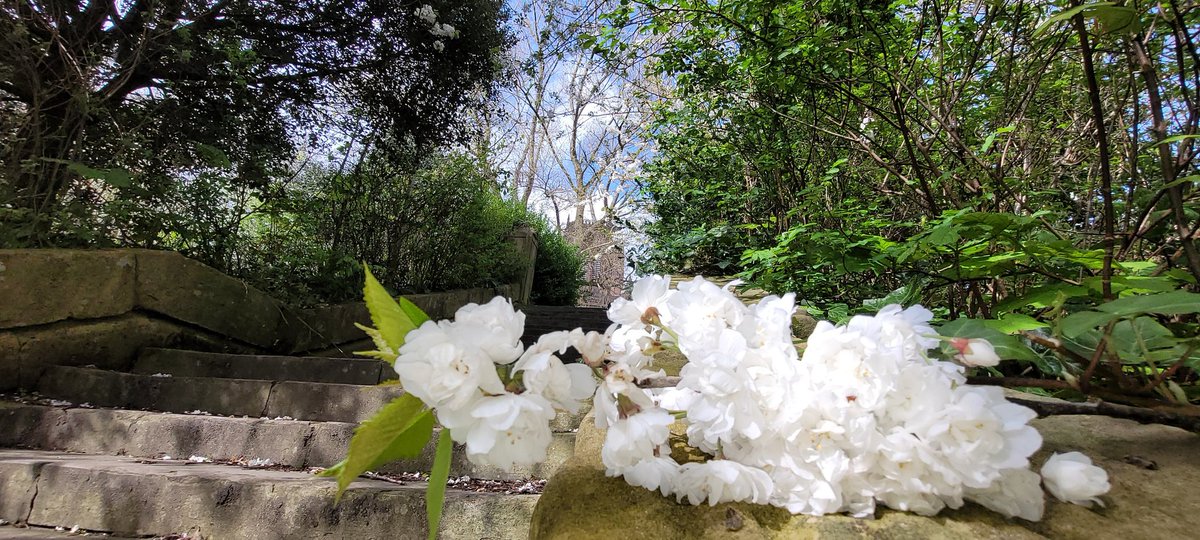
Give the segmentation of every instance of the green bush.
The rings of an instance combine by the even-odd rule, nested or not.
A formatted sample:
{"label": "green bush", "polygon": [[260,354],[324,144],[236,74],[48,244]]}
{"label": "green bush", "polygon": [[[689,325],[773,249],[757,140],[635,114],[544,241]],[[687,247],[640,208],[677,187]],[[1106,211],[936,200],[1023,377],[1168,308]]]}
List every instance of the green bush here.
{"label": "green bush", "polygon": [[539,305],[574,305],[578,300],[581,288],[586,284],[583,271],[584,257],[577,247],[571,244],[541,217],[531,223],[537,231],[539,238],[531,303]]}

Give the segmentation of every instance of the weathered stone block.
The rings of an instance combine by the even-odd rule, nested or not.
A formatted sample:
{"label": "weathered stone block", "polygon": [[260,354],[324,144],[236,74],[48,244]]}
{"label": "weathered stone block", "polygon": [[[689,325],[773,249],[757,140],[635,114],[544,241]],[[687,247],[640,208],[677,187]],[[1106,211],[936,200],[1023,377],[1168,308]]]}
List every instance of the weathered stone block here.
{"label": "weathered stone block", "polygon": [[64,413],[61,409],[20,404],[8,402],[0,402],[0,433],[0,447],[11,447],[26,446],[36,448],[49,448],[43,444],[49,437],[50,432],[61,422]]}
{"label": "weathered stone block", "polygon": [[[334,501],[335,482],[300,473],[241,469],[217,465],[173,463],[141,464],[123,458],[93,458],[85,456],[60,456],[42,468],[29,521],[33,525],[51,526],[69,523],[85,529],[107,531],[130,535],[161,535],[171,533],[197,533],[204,538],[420,538],[425,536],[424,484],[399,485],[375,481],[358,481],[351,485],[338,504]],[[446,498],[441,534],[442,538],[527,538],[529,517],[538,496],[489,494],[449,491]],[[36,454],[30,452],[0,451],[0,472],[6,456]]]}
{"label": "weathered stone block", "polygon": [[128,441],[128,454],[142,456],[169,455],[177,459],[186,459],[194,455],[214,459],[268,459],[277,464],[295,467],[303,467],[307,452],[305,444],[311,432],[311,426],[308,422],[263,420],[259,418],[236,418],[204,416],[151,414],[130,426]]}
{"label": "weathered stone block", "polygon": [[49,397],[100,406],[148,409],[170,412],[186,412],[198,410],[214,414],[235,416],[246,415],[257,417],[263,415],[273,382],[269,381],[238,379],[218,379],[183,377],[155,377],[94,369],[57,366],[46,370],[38,385],[38,391]]}
{"label": "weathered stone block", "polygon": [[138,250],[137,255],[137,300],[138,306],[258,347],[272,349],[291,344],[282,344],[280,331],[285,311],[292,309],[250,286],[203,264],[173,252]]}
{"label": "weathered stone block", "polygon": [[80,404],[84,403],[102,407],[136,407],[135,401],[145,401],[146,397],[138,395],[138,376],[106,370],[57,366],[51,366],[44,371],[36,387],[37,391],[46,397]]}
{"label": "weathered stone block", "polygon": [[272,380],[283,381],[303,381],[366,385],[374,385],[380,382],[381,372],[385,369],[392,371],[384,362],[366,358],[296,357],[288,356],[253,355],[240,355],[171,349],[143,349],[133,368],[134,373],[144,374],[167,373],[177,376]]}
{"label": "weathered stone block", "polygon": [[370,417],[392,400],[404,394],[399,385],[367,386],[289,382],[277,382],[271,393],[265,415],[269,417],[277,417],[286,416],[298,419],[357,423]]}
{"label": "weathered stone block", "polygon": [[515,282],[511,284],[514,301],[526,305],[530,300],[535,274],[535,265],[538,248],[538,235],[531,227],[523,226],[512,231],[507,239],[512,245],[523,265],[521,274]]}
{"label": "weathered stone block", "polygon": [[295,317],[285,318],[283,331],[294,336],[290,338],[293,344],[291,352],[299,352],[329,348],[342,344],[361,340],[366,334],[354,324],[372,325],[365,303],[355,302],[294,311]]}
{"label": "weathered stone block", "polygon": [[135,256],[128,250],[76,250],[42,249],[38,250],[0,250],[0,299],[0,328],[13,328],[43,324],[68,319],[87,319],[120,315],[134,308]]}
{"label": "weathered stone block", "polygon": [[45,461],[34,457],[23,455],[0,456],[0,518],[15,523],[24,523],[29,515],[32,503],[37,492],[36,482]]}
{"label": "weathered stone block", "polygon": [[130,441],[133,431],[132,427],[140,420],[152,414],[147,412],[107,409],[66,409],[48,408],[51,412],[46,416],[55,418],[55,422],[42,425],[38,432],[41,436],[36,439],[36,448],[74,452],[98,454],[127,454],[133,446]]}
{"label": "weathered stone block", "polygon": [[53,324],[0,332],[0,376],[0,392],[18,387],[33,388],[46,366],[61,365],[73,366],[90,365],[108,369],[129,369],[139,349],[144,346],[193,348],[205,350],[240,350],[238,348],[202,332],[139,314],[132,313],[111,318],[82,321],[64,321]]}

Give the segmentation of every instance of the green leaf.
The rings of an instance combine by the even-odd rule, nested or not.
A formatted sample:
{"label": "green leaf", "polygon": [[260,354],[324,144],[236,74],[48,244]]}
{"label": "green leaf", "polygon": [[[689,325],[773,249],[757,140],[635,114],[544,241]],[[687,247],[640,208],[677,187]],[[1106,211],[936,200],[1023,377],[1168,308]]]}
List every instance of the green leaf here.
{"label": "green leaf", "polygon": [[408,393],[391,402],[357,428],[350,443],[347,458],[333,467],[322,472],[320,476],[336,476],[338,480],[338,499],[350,483],[362,473],[398,459],[417,457],[431,436],[434,422],[433,414],[419,399]]}
{"label": "green leaf", "polygon": [[430,318],[422,309],[406,298],[398,296],[397,301],[401,309],[409,318],[415,327],[419,327]]}
{"label": "green leaf", "polygon": [[979,154],[986,154],[993,144],[998,135],[1014,131],[1014,126],[1004,126],[1006,127],[999,128],[985,139],[979,150]]}
{"label": "green leaf", "polygon": [[364,298],[374,324],[383,340],[394,352],[400,349],[408,332],[430,318],[418,307],[409,301],[402,299],[399,304],[374,277],[369,268],[364,264],[365,277]]}
{"label": "green leaf", "polygon": [[429,540],[435,540],[439,528],[444,502],[446,486],[448,479],[453,446],[449,429],[442,429],[439,437],[436,454],[428,483],[426,497],[426,508],[429,531]]}
{"label": "green leaf", "polygon": [[1051,27],[1055,26],[1057,23],[1065,21],[1073,17],[1078,14],[1103,8],[1114,6],[1114,2],[1097,2],[1095,3],[1080,5],[1063,11],[1049,18],[1038,26],[1033,33],[1035,38]]}
{"label": "green leaf", "polygon": [[1190,175],[1178,179],[1163,186],[1161,189],[1168,189],[1176,186],[1183,185],[1191,184],[1196,182],[1200,182],[1200,175]]}
{"label": "green leaf", "polygon": [[232,161],[224,151],[217,147],[208,144],[196,142],[194,147],[201,161],[207,165],[220,168],[228,168],[232,167]]}
{"label": "green leaf", "polygon": [[90,167],[80,163],[60,160],[50,160],[66,164],[67,168],[81,177],[91,179],[98,179],[113,187],[122,188],[126,188],[132,186],[132,176],[128,171],[119,168],[109,169],[98,169]]}
{"label": "green leaf", "polygon": [[1186,348],[1180,344],[1170,331],[1151,317],[1139,317],[1129,321],[1121,321],[1115,325],[1109,342],[1124,364],[1142,364],[1149,360],[1157,362],[1177,360],[1186,352]]}
{"label": "green leaf", "polygon": [[1111,5],[1098,7],[1090,11],[1088,15],[1099,23],[1102,33],[1133,32],[1139,31],[1141,26],[1138,17],[1137,11],[1129,7]]}
{"label": "green leaf", "polygon": [[1200,312],[1200,293],[1192,293],[1185,291],[1173,291],[1156,294],[1124,297],[1098,306],[1097,309],[1117,316],[1124,317],[1146,313],[1165,315],[1171,315],[1188,314]]}
{"label": "green leaf", "polygon": [[898,304],[906,306],[912,304],[919,297],[920,289],[918,285],[910,283],[892,291],[883,298],[877,298],[867,299],[863,301],[863,309],[868,312],[876,312],[889,305]]}
{"label": "green leaf", "polygon": [[1069,315],[1061,320],[1059,330],[1062,335],[1069,338],[1073,338],[1081,335],[1087,332],[1106,325],[1110,322],[1121,317],[1115,314],[1093,311],[1083,311]]}
{"label": "green leaf", "polygon": [[1084,287],[1065,284],[1056,284],[1036,288],[1031,290],[1024,295],[1007,299],[999,304],[996,309],[1000,311],[1012,311],[1028,306],[1039,308],[1051,307],[1060,301],[1059,294],[1064,298],[1088,296],[1088,289]]}
{"label": "green leaf", "polygon": [[1166,144],[1170,144],[1182,141],[1191,139],[1200,138],[1200,135],[1194,134],[1182,134],[1165,138],[1151,146],[1157,146]]}
{"label": "green leaf", "polygon": [[1081,13],[1090,6],[1087,5],[1079,5],[1061,12],[1049,18],[1040,24],[1035,30],[1034,37],[1038,36],[1058,23],[1069,19],[1075,15]]}
{"label": "green leaf", "polygon": [[988,326],[1006,334],[1012,334],[1024,331],[1032,330],[1049,326],[1048,324],[1027,315],[1021,314],[1006,314],[1001,316],[998,320],[989,320],[985,321]]}

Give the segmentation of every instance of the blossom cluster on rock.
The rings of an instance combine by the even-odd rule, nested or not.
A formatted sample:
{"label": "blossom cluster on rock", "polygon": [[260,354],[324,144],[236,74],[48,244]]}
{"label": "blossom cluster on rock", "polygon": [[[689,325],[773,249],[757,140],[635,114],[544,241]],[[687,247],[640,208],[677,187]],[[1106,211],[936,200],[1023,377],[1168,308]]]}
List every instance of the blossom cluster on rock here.
{"label": "blossom cluster on rock", "polygon": [[[1039,521],[1043,512],[1042,476],[1055,497],[1089,505],[1108,489],[1106,473],[1079,454],[1054,457],[1040,475],[1030,469],[1029,457],[1041,446],[1041,436],[1029,423],[1036,414],[1006,400],[1000,388],[967,385],[963,365],[991,365],[999,358],[985,341],[941,338],[929,324],[933,314],[921,307],[888,306],[874,316],[858,316],[842,327],[820,322],[800,359],[791,337],[794,295],[770,296],[749,307],[729,291],[699,277],[672,290],[667,276],[650,276],[635,283],[630,300],[617,299],[607,312],[614,325],[604,334],[579,330],[549,333],[527,349],[520,345],[525,316],[504,299],[461,308],[453,321],[427,322],[409,334],[394,365],[404,388],[430,406],[473,461],[505,468],[545,460],[555,409],[575,411],[592,396],[597,426],[608,429],[601,455],[607,474],[692,504],[738,501],[769,504],[812,516],[845,511],[857,516],[873,514],[877,505],[928,515],[972,501],[1008,516]],[[665,374],[652,368],[654,351],[675,347],[688,358],[675,388],[643,388]],[[712,456],[708,461],[679,464],[670,457],[670,425],[685,417],[687,444]],[[930,354],[943,340],[959,351],[957,363],[935,360]],[[564,364],[559,357],[570,346],[581,352],[582,363]]]}

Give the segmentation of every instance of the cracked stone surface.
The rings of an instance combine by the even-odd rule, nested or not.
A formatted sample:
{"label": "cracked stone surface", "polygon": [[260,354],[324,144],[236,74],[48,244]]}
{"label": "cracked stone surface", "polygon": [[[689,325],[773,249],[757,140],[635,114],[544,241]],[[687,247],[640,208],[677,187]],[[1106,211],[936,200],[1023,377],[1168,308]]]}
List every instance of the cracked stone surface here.
{"label": "cracked stone surface", "polygon": [[[358,480],[347,490],[340,503],[334,504],[335,482],[300,472],[247,469],[215,464],[180,462],[144,463],[128,458],[0,449],[0,519],[38,526],[77,525],[84,529],[132,536],[162,534],[169,531],[199,533],[205,538],[385,538],[425,536],[424,483],[402,485],[374,480]],[[538,496],[467,492],[452,490],[447,492],[441,537],[448,538],[523,538],[528,536],[529,520]]]}

